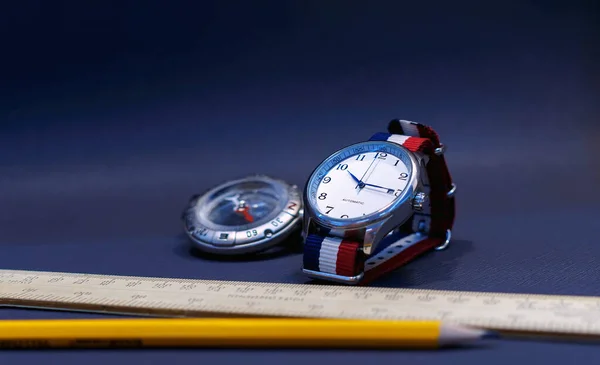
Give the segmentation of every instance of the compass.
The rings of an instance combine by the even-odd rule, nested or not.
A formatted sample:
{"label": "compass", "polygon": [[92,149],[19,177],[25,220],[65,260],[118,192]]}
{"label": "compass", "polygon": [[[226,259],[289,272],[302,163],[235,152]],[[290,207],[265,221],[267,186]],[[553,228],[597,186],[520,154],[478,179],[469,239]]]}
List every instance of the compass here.
{"label": "compass", "polygon": [[220,254],[245,254],[263,251],[280,243],[300,226],[303,212],[302,201],[298,188],[281,180],[262,175],[253,175],[223,183],[202,194],[193,196],[183,215],[185,231],[195,246],[202,251]]}

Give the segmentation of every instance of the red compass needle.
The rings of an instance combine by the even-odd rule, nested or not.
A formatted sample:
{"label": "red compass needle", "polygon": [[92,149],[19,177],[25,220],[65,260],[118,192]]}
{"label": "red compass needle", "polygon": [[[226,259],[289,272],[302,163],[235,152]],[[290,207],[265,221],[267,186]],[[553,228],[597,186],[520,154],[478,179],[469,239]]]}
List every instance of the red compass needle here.
{"label": "red compass needle", "polygon": [[249,222],[253,222],[254,220],[253,216],[250,214],[248,205],[243,207],[239,208],[238,207],[237,212],[242,213],[245,219]]}

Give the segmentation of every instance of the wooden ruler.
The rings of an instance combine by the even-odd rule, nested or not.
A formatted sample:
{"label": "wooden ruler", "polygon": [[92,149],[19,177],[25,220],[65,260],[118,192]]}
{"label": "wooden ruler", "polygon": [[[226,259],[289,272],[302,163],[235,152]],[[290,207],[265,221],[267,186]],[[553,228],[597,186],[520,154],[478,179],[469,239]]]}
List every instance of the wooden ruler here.
{"label": "wooden ruler", "polygon": [[484,328],[519,333],[600,336],[600,297],[541,295],[367,287],[353,287],[333,285],[265,283],[149,277],[136,277],[74,273],[0,270],[0,305],[6,307],[23,307],[127,314],[150,316],[272,316],[328,318],[399,319],[436,319]]}

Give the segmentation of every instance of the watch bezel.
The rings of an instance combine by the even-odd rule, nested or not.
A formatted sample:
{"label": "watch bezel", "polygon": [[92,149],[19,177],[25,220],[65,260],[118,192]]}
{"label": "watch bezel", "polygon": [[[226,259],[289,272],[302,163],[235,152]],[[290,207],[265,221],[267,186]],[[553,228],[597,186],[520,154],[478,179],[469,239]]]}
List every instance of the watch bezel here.
{"label": "watch bezel", "polygon": [[[412,213],[412,199],[416,192],[419,185],[419,161],[415,154],[403,146],[394,142],[384,141],[363,141],[342,147],[331,154],[320,163],[311,173],[306,182],[303,193],[303,202],[305,213],[305,217],[313,221],[323,227],[334,230],[355,230],[365,228],[377,223],[391,218],[396,215],[400,215],[399,223]],[[324,177],[324,174],[319,175],[318,172],[331,162],[336,163],[346,158],[364,151],[364,147],[368,145],[373,145],[380,146],[379,152],[395,153],[398,150],[403,157],[406,157],[405,162],[410,171],[407,186],[401,194],[394,200],[385,206],[376,211],[362,217],[347,219],[334,218],[323,213],[316,207],[310,193],[311,186],[315,180],[319,180]],[[344,152],[352,149],[352,153],[344,157],[340,157]],[[373,149],[368,152],[375,152]]]}

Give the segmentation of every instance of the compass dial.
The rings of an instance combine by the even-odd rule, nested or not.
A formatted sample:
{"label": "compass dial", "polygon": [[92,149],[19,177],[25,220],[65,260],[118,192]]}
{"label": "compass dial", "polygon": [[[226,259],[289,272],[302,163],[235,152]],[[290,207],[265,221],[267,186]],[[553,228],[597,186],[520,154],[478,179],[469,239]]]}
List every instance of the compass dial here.
{"label": "compass dial", "polygon": [[216,187],[193,201],[186,212],[185,217],[186,230],[194,242],[203,249],[212,251],[245,252],[273,244],[277,240],[279,235],[286,233],[290,225],[294,225],[298,222],[301,212],[301,202],[297,188],[281,181],[262,176],[255,176],[229,182]]}
{"label": "compass dial", "polygon": [[244,226],[250,227],[258,224],[278,210],[281,205],[281,197],[288,193],[264,182],[244,182],[230,187],[221,192],[217,192],[211,201],[205,206],[201,207],[198,211],[199,217],[217,226],[239,227]]}

